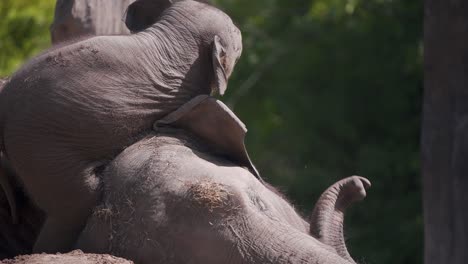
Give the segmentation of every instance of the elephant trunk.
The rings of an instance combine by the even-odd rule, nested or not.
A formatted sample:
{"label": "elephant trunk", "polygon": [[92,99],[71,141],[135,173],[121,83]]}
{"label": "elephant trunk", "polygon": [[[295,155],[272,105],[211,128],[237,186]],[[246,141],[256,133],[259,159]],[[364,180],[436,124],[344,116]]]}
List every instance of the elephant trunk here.
{"label": "elephant trunk", "polygon": [[315,237],[325,244],[330,246],[342,257],[353,263],[355,263],[348,252],[345,244],[343,232],[344,211],[352,204],[365,198],[366,194],[366,189],[370,187],[371,185],[370,181],[362,177],[356,176],[352,176],[337,182],[327,189],[321,196],[316,204],[311,216],[310,231],[311,235]]}
{"label": "elephant trunk", "polygon": [[340,256],[330,248],[311,236],[296,229],[288,225],[274,220],[258,212],[252,212],[242,225],[242,230],[236,230],[233,226],[230,231],[239,239],[239,245],[250,245],[248,251],[241,252],[240,257],[229,263],[234,263],[245,262],[245,256],[248,256],[247,262],[252,263],[271,263],[282,264],[291,263],[304,264],[309,263],[332,264],[350,264],[355,263]]}

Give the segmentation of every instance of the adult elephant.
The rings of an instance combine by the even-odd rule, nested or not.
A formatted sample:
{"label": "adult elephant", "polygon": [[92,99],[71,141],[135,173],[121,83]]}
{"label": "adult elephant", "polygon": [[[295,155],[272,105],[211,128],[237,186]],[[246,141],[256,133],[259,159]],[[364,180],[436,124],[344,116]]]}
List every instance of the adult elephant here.
{"label": "adult elephant", "polygon": [[171,112],[194,97],[201,94],[223,94],[226,89],[227,81],[242,50],[241,33],[225,13],[209,5],[191,0],[178,1],[173,4],[171,0],[138,0],[128,7],[126,25],[133,31],[138,33],[128,36],[98,36],[64,46],[55,47],[34,58],[12,76],[0,95],[0,151],[4,152],[33,201],[46,212],[47,218],[34,247],[34,252],[49,252],[66,251],[72,246],[98,199],[100,182],[98,175],[103,167],[127,146],[139,139],[141,134],[151,130],[153,122]]}
{"label": "adult elephant", "polygon": [[[282,196],[258,180],[251,171],[231,161],[233,156],[241,157],[247,155],[243,146],[244,126],[227,107],[215,99],[206,97],[184,106],[186,114],[172,114],[156,124],[157,132],[151,133],[119,154],[103,172],[104,194],[102,203],[93,213],[76,246],[88,252],[108,253],[127,258],[139,263],[295,263],[337,264],[355,263],[348,253],[343,238],[343,212],[349,204],[365,197],[365,188],[370,186],[369,180],[355,176],[340,181],[329,188],[318,201],[309,223],[302,219]],[[219,148],[213,137],[207,136],[207,130],[216,130],[220,133],[208,133],[212,135],[222,134],[226,141],[232,142],[234,146],[229,153]]]}

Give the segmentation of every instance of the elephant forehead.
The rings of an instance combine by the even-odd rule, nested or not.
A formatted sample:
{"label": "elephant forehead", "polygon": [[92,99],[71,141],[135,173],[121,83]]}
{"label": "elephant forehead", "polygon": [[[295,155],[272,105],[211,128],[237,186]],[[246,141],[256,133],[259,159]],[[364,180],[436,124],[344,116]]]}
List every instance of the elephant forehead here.
{"label": "elephant forehead", "polygon": [[229,185],[235,185],[240,187],[257,180],[254,175],[244,168],[236,165],[228,160],[224,159],[183,146],[172,145],[160,147],[156,150],[151,162],[152,164],[152,171],[165,181],[173,181],[177,184],[183,184],[187,182],[200,181],[208,180],[222,184]]}
{"label": "elephant forehead", "polygon": [[116,158],[106,170],[105,177],[112,179],[109,184],[111,188],[124,189],[136,184],[137,185],[143,180],[148,182],[155,186],[162,184],[171,186],[178,190],[186,185],[194,182],[207,181],[246,189],[248,185],[261,185],[255,177],[248,170],[220,157],[211,154],[194,146],[189,147],[180,140],[172,137],[166,137],[154,136],[142,140],[127,149]]}

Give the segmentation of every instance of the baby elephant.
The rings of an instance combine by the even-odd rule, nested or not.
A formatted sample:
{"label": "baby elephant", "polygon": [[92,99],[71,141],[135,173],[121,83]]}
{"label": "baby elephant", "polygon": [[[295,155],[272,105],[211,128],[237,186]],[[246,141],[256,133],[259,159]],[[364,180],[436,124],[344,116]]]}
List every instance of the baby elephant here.
{"label": "baby elephant", "polygon": [[[104,195],[102,203],[93,213],[76,246],[86,252],[107,253],[126,258],[142,264],[165,263],[169,264],[180,263],[280,263],[350,264],[355,263],[348,253],[343,238],[343,212],[351,203],[363,199],[370,184],[368,180],[357,176],[347,178],[331,186],[318,201],[309,223],[303,220],[288,202],[257,179],[251,171],[232,162],[213,148],[211,143],[198,137],[199,129],[184,130],[159,126],[158,132],[149,134],[116,157],[103,172]],[[211,120],[213,112],[226,110],[208,101],[200,102],[200,107],[194,107],[195,116],[206,114]],[[181,118],[174,126],[193,127]],[[234,114],[225,111],[224,121],[235,119]]]}
{"label": "baby elephant", "polygon": [[225,13],[207,4],[190,0],[184,0],[173,3],[169,0],[138,0],[128,7],[126,25],[137,34],[126,36],[100,36],[53,48],[33,59],[13,75],[0,94],[0,151],[6,155],[31,198],[48,215],[34,248],[34,252],[49,252],[66,251],[72,246],[99,198],[100,180],[97,176],[104,166],[126,147],[139,139],[141,134],[150,131],[154,122],[199,94],[223,94],[226,89],[227,81],[242,50],[241,33]]}

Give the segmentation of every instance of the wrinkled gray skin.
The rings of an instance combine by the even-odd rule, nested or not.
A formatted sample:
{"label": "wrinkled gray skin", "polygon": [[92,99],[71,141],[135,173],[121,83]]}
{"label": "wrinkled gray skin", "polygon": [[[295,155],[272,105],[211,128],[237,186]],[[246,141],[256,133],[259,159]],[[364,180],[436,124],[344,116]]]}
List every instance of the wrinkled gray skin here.
{"label": "wrinkled gray skin", "polygon": [[[295,263],[337,264],[355,263],[347,251],[343,237],[343,218],[345,209],[354,202],[363,199],[370,184],[367,179],[355,176],[344,179],[328,188],[319,199],[308,223],[302,219],[282,196],[258,180],[252,172],[232,161],[232,157],[241,157],[246,154],[243,143],[245,132],[243,125],[232,112],[221,103],[212,98],[201,100],[196,98],[181,108],[187,110],[184,115],[176,114],[157,122],[157,131],[149,134],[117,156],[103,172],[104,195],[101,204],[94,211],[75,247],[88,252],[109,253],[130,259],[138,263]],[[228,156],[219,146],[217,136],[212,134],[206,127],[222,132],[219,137],[231,142],[234,150]],[[229,126],[227,131],[217,130]]]}
{"label": "wrinkled gray skin", "polygon": [[[9,203],[11,214],[12,222],[16,224],[18,220],[16,202],[14,198],[14,193],[12,188],[12,184],[10,183],[10,179],[9,175],[13,175],[12,170],[7,160],[4,155],[0,150],[0,184]],[[8,78],[0,78],[0,95],[2,92],[4,87],[9,80]]]}
{"label": "wrinkled gray skin", "polygon": [[240,32],[228,16],[216,8],[192,0],[180,1],[173,4],[165,0],[139,0],[129,7],[126,24],[133,31],[145,30],[129,36],[99,36],[52,49],[33,59],[13,75],[0,95],[0,151],[5,153],[33,201],[46,212],[47,218],[34,247],[34,252],[49,252],[66,251],[72,246],[98,199],[100,182],[98,172],[111,160],[127,146],[139,139],[141,134],[151,129],[153,123],[197,95],[215,93],[223,94],[229,77],[242,49]]}
{"label": "wrinkled gray skin", "polygon": [[282,197],[264,185],[250,171],[214,154],[192,135],[181,131],[163,129],[157,134],[150,134],[121,153],[104,172],[105,193],[103,202],[93,213],[76,246],[86,252],[109,253],[130,259],[138,263],[291,263],[343,264],[355,263],[347,252],[342,233],[343,211],[351,202],[362,199],[369,184],[366,179],[355,176],[342,180],[328,189],[321,197],[311,218],[311,225],[304,221]]}

